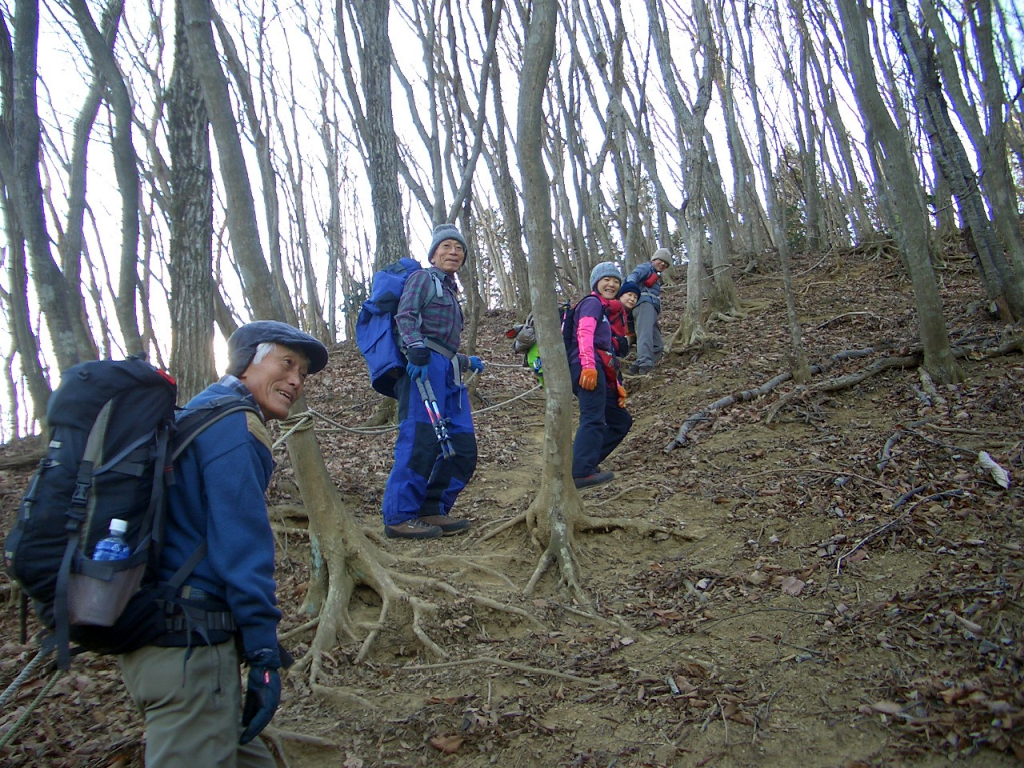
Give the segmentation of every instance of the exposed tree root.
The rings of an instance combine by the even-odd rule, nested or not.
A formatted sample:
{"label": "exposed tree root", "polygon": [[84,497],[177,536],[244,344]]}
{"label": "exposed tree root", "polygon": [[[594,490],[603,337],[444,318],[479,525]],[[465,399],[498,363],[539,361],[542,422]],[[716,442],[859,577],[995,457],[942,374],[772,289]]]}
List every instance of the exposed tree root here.
{"label": "exposed tree root", "polygon": [[[476,570],[511,585],[511,579],[493,568],[461,558],[405,558],[388,552],[367,535],[351,513],[344,506],[329,477],[311,429],[292,428],[288,443],[296,478],[308,513],[311,550],[311,578],[303,608],[312,618],[301,629],[315,631],[308,650],[293,669],[307,672],[312,692],[325,700],[347,706],[354,704],[369,706],[359,695],[328,684],[330,674],[324,663],[335,650],[340,638],[360,644],[352,662],[361,663],[366,659],[384,632],[407,632],[434,658],[445,658],[447,654],[425,629],[425,620],[438,610],[438,605],[416,594],[415,590],[431,589],[450,597],[469,600],[480,607],[517,616],[543,629],[543,623],[523,610],[488,598],[465,593],[443,580],[406,573],[400,567],[413,563],[457,563],[465,570]],[[380,598],[380,606],[374,621],[358,620],[351,612],[354,594],[361,587],[369,588]]]}
{"label": "exposed tree root", "polygon": [[672,536],[687,541],[693,541],[698,540],[695,536],[684,531],[650,523],[644,520],[639,520],[631,518],[613,517],[608,518],[583,514],[577,521],[577,531],[583,532],[592,531],[599,531],[606,532],[614,529],[631,531],[644,536],[659,533]]}
{"label": "exposed tree root", "polygon": [[740,301],[727,308],[713,311],[709,316],[708,322],[720,321],[721,322],[735,322],[747,318],[751,313],[766,310],[770,305],[770,301]]}

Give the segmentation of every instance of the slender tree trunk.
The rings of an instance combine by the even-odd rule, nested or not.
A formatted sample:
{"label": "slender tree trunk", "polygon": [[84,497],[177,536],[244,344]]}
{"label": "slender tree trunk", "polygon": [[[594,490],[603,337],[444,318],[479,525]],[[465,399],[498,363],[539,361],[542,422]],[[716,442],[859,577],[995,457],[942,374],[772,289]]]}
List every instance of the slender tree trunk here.
{"label": "slender tree trunk", "polygon": [[222,181],[227,199],[226,215],[234,259],[242,276],[246,297],[257,319],[286,318],[285,302],[267,266],[260,240],[252,190],[228,90],[227,79],[221,66],[212,31],[212,9],[210,0],[182,0],[185,20],[185,31],[193,69],[200,84],[216,143]]}
{"label": "slender tree trunk", "polygon": [[965,224],[970,227],[982,269],[982,278],[989,298],[996,302],[1004,322],[1012,322],[1024,316],[1024,294],[1020,280],[1014,280],[987,212],[975,174],[948,112],[933,59],[918,31],[911,22],[905,0],[892,0],[892,25],[906,59],[914,75],[917,103],[934,155],[957,200]]}
{"label": "slender tree trunk", "polygon": [[[553,244],[549,181],[543,160],[543,124],[542,101],[554,48],[557,15],[555,0],[534,0],[532,17],[527,30],[518,106],[517,153],[523,183],[526,236],[531,255],[530,264],[531,297],[541,357],[544,361],[546,403],[543,471],[538,492],[527,513],[535,538],[561,566],[563,576],[571,575],[573,535],[572,515],[581,505],[571,478],[572,409],[573,404],[569,370],[560,333],[556,303],[551,288],[554,282]],[[575,587],[575,578],[570,578],[570,585]]]}
{"label": "slender tree trunk", "polygon": [[[112,145],[115,172],[121,197],[121,232],[122,238],[118,292],[115,298],[115,307],[122,335],[128,354],[138,354],[144,352],[136,311],[137,297],[140,226],[138,165],[132,138],[132,105],[124,80],[109,44],[97,26],[84,0],[69,0],[72,11],[89,49],[94,68],[105,80],[107,98],[114,114],[114,127]],[[123,0],[112,0],[109,15],[115,19],[120,17],[123,10]]]}
{"label": "slender tree trunk", "polygon": [[[366,165],[369,178],[376,239],[374,269],[379,269],[409,253],[398,179],[399,161],[392,109],[390,41],[389,32],[390,0],[367,0],[351,5],[358,22],[362,45],[358,53],[365,112],[359,109],[359,96],[350,77],[345,76],[353,108],[361,114],[356,125],[367,154]],[[336,36],[344,58],[348,58],[343,22],[345,13],[342,0],[336,3]]]}
{"label": "slender tree trunk", "polygon": [[893,122],[879,92],[874,72],[874,62],[868,47],[866,20],[862,9],[857,0],[838,0],[849,67],[853,77],[856,99],[866,124],[871,128],[879,150],[884,153],[887,173],[881,181],[892,188],[892,205],[898,216],[895,229],[902,253],[909,269],[918,313],[918,326],[924,353],[924,367],[937,383],[950,383],[963,379],[953,356],[936,283],[929,256],[927,222],[915,188],[917,176],[906,144],[899,130]]}
{"label": "slender tree trunk", "polygon": [[78,347],[74,308],[81,303],[73,301],[73,294],[53,259],[43,206],[43,193],[39,167],[41,144],[36,90],[39,18],[39,0],[25,0],[16,4],[14,14],[13,59],[13,87],[10,92],[13,97],[13,175],[5,180],[14,202],[27,246],[36,293],[47,326],[59,369],[63,371],[82,359],[82,350]]}
{"label": "slender tree trunk", "polygon": [[[802,336],[795,304],[785,219],[778,182],[772,171],[764,120],[762,116],[754,65],[753,22],[748,11],[742,22],[743,27],[737,36],[745,73],[750,89],[750,95],[758,137],[759,154],[765,181],[768,215],[775,244],[780,260],[790,336],[790,363],[794,379],[798,384],[810,379],[810,371],[802,341]],[[734,13],[738,26],[741,22],[734,4]]]}
{"label": "slender tree trunk", "polygon": [[168,140],[171,169],[170,240],[172,336],[171,369],[178,381],[180,399],[183,403],[202,390],[216,378],[213,350],[214,297],[212,247],[213,223],[213,176],[209,140],[209,122],[200,85],[193,70],[185,30],[183,1],[175,2],[175,47],[174,62],[168,96]]}

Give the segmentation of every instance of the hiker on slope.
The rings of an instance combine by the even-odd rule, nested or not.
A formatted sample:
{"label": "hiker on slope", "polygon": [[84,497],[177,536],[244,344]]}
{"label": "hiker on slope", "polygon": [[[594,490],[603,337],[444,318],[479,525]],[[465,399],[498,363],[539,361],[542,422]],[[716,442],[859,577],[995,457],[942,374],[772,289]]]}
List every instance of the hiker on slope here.
{"label": "hiker on slope", "polygon": [[[274,573],[275,543],[264,498],[273,468],[271,442],[264,421],[284,418],[303,392],[306,376],[325,367],[329,353],[318,340],[280,321],[259,321],[242,326],[228,339],[230,362],[226,375],[187,403],[185,414],[224,396],[239,395],[255,403],[263,418],[250,411],[229,414],[198,435],[177,460],[175,484],[168,490],[168,511],[158,578],[165,583],[207,542],[207,550],[172,601],[179,607],[169,615],[170,629],[151,644],[120,657],[122,677],[145,722],[147,768],[274,768],[275,761],[265,744],[255,736],[269,723],[279,702],[281,654],[276,633],[281,614],[276,605]],[[244,707],[240,685],[240,664],[243,660],[249,667]],[[196,610],[186,616],[181,606]]]}
{"label": "hiker on slope", "polygon": [[671,265],[671,255],[667,248],[659,248],[650,261],[640,265],[627,276],[626,282],[638,285],[641,291],[639,301],[632,311],[636,335],[636,344],[637,358],[627,371],[631,375],[643,375],[649,373],[661,358],[664,348],[659,322],[661,307],[660,295],[662,287],[661,273]]}
{"label": "hiker on slope", "polygon": [[572,348],[569,352],[570,371],[580,410],[580,420],[573,446],[573,477],[576,488],[584,488],[608,482],[615,478],[611,471],[601,471],[599,465],[619,444],[631,428],[632,419],[625,407],[626,392],[620,381],[619,366],[615,351],[616,339],[608,318],[608,311],[622,311],[622,306],[616,298],[622,281],[621,274],[614,262],[603,262],[594,267],[590,276],[592,294],[580,301],[573,312],[574,334]]}
{"label": "hiker on slope", "polygon": [[[466,532],[471,522],[449,516],[458,496],[475,472],[477,448],[468,392],[461,379],[465,371],[481,372],[485,366],[479,357],[458,353],[464,320],[454,276],[464,262],[468,248],[465,240],[454,224],[439,224],[434,230],[427,257],[431,266],[408,276],[395,316],[398,334],[408,362],[406,372],[395,384],[400,425],[394,451],[395,463],[386,485],[382,505],[385,535],[390,538],[423,539]],[[446,459],[422,400],[419,384],[429,384],[446,425],[454,455]]]}

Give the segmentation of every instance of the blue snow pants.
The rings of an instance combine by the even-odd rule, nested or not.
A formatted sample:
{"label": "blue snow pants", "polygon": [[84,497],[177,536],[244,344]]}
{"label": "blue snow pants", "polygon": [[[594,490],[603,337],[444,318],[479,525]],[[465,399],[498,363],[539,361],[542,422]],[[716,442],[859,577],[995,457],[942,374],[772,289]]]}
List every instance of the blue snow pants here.
{"label": "blue snow pants", "polygon": [[405,374],[397,381],[399,431],[394,450],[394,466],[386,484],[382,505],[384,525],[398,525],[420,516],[447,515],[461,492],[474,473],[477,461],[477,447],[469,400],[468,391],[457,378],[451,360],[432,350],[428,376],[443,417],[447,419],[447,428],[456,456],[445,459],[416,384]]}

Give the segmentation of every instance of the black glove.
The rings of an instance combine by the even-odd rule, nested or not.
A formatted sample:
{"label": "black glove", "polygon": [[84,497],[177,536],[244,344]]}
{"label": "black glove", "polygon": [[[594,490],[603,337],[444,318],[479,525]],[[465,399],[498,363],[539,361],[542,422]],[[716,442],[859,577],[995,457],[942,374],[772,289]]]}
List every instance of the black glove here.
{"label": "black glove", "polygon": [[613,344],[616,356],[623,359],[629,352],[630,346],[628,338],[624,336],[613,335]]}
{"label": "black glove", "polygon": [[408,362],[416,366],[428,366],[431,359],[431,350],[425,347],[411,347],[406,352],[406,358]]}
{"label": "black glove", "polygon": [[280,702],[281,684],[278,668],[282,665],[278,649],[261,649],[245,655],[245,659],[250,666],[242,717],[243,732],[239,740],[239,744],[246,744],[253,740],[270,722]]}

